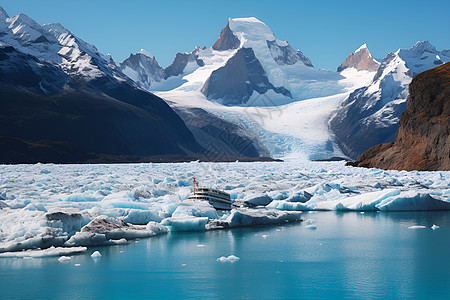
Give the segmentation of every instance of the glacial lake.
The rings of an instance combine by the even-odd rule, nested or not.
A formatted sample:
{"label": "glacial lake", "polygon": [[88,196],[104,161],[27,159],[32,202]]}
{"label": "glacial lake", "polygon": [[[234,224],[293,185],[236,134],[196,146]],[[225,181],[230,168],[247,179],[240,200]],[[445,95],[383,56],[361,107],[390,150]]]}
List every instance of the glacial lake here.
{"label": "glacial lake", "polygon": [[[329,212],[304,212],[303,220],[314,219],[317,229],[307,229],[306,222],[269,227],[243,228],[202,232],[171,233],[137,241],[126,245],[89,248],[86,253],[73,256],[69,262],[59,262],[57,257],[25,259],[0,258],[0,299],[124,299],[143,298],[168,299],[338,299],[450,299],[450,212],[393,212],[389,213]],[[236,262],[218,262],[217,257],[237,255],[241,259]],[[99,259],[89,257],[96,249],[104,255]],[[416,225],[428,226],[424,229],[408,229]],[[441,226],[436,231],[429,228],[434,224]]]}

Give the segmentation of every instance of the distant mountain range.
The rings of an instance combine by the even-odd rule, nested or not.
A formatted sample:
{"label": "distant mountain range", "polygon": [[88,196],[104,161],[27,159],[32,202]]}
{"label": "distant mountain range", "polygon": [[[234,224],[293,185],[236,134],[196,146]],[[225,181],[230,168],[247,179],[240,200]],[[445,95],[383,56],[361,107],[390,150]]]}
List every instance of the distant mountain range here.
{"label": "distant mountain range", "polygon": [[417,43],[410,49],[400,49],[394,53],[389,53],[383,60],[377,69],[374,77],[370,84],[354,91],[342,104],[335,116],[331,119],[330,127],[336,135],[339,141],[341,149],[350,157],[356,159],[367,149],[381,143],[392,142],[395,138],[400,117],[406,108],[409,95],[408,87],[412,79],[419,73],[450,61],[449,51],[439,51],[427,41]]}
{"label": "distant mountain range", "polygon": [[1,162],[38,162],[141,161],[143,157],[159,156],[200,158],[212,160],[227,160],[243,158],[292,157],[311,159],[324,159],[337,156],[354,158],[373,145],[393,140],[400,115],[405,110],[409,84],[412,78],[422,71],[449,61],[449,50],[438,51],[427,42],[419,42],[413,48],[390,53],[381,63],[374,59],[365,45],[350,55],[338,68],[338,72],[315,69],[311,61],[299,50],[294,50],[288,42],[277,40],[267,25],[255,18],[229,19],[215,43],[209,48],[196,47],[191,53],[178,53],[170,66],[163,69],[149,52],[141,50],[120,63],[115,62],[111,56],[101,54],[95,47],[83,41],[59,24],[40,25],[22,13],[10,18],[0,6],[0,128]]}

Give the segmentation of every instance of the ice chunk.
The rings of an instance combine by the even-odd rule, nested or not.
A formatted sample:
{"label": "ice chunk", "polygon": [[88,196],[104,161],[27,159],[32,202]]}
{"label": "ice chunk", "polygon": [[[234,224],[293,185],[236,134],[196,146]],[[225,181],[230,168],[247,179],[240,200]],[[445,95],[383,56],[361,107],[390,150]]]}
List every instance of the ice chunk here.
{"label": "ice chunk", "polygon": [[232,263],[237,262],[241,259],[240,258],[234,255],[230,255],[227,257],[223,256],[218,258],[217,261],[220,262],[228,262]]}
{"label": "ice chunk", "polygon": [[299,191],[292,193],[286,200],[286,201],[293,202],[299,202],[304,203],[310,200],[312,196],[312,195],[305,191]]}
{"label": "ice chunk", "polygon": [[316,230],[317,228],[316,224],[308,224],[310,225],[306,225],[305,228],[313,230]]}
{"label": "ice chunk", "polygon": [[208,217],[183,217],[177,218],[172,217],[164,219],[161,223],[161,224],[169,227],[170,232],[171,231],[202,231],[206,230],[205,226],[208,221]]}
{"label": "ice chunk", "polygon": [[51,247],[47,249],[31,250],[29,250],[17,252],[10,252],[0,253],[0,257],[41,257],[62,256],[84,252],[88,249],[85,247],[72,247],[68,248],[60,247]]}
{"label": "ice chunk", "polygon": [[303,210],[308,209],[307,205],[304,204],[300,202],[290,202],[286,200],[273,200],[268,206],[267,204],[267,208],[271,208],[280,210],[295,211],[299,211]]}
{"label": "ice chunk", "polygon": [[5,202],[0,200],[0,209],[9,208],[9,207]]}
{"label": "ice chunk", "polygon": [[440,228],[440,227],[434,224],[431,226],[432,231],[433,230],[436,230]]}
{"label": "ice chunk", "polygon": [[[42,203],[30,203],[23,209],[31,211],[40,211],[45,212],[47,211]],[[0,209],[1,207],[1,202],[0,204]]]}
{"label": "ice chunk", "polygon": [[149,210],[131,209],[128,212],[128,213],[124,219],[123,218],[124,222],[133,224],[138,225],[144,225],[150,222],[151,221],[159,222],[163,219],[162,218],[154,212]]}
{"label": "ice chunk", "polygon": [[103,256],[102,255],[99,251],[96,251],[92,253],[91,256],[93,259],[99,258]]}
{"label": "ice chunk", "polygon": [[408,229],[425,229],[426,227],[427,226],[417,225],[412,225],[414,226],[409,226]]}
{"label": "ice chunk", "polygon": [[71,260],[73,258],[66,256],[63,256],[59,257],[58,261],[61,262],[66,262]]}
{"label": "ice chunk", "polygon": [[128,241],[124,238],[117,240],[109,240],[104,244],[115,245],[121,245],[128,244]]}
{"label": "ice chunk", "polygon": [[250,193],[252,194],[247,194],[244,198],[244,203],[250,206],[265,206],[269,204],[272,200],[271,196],[270,198],[266,193]]}
{"label": "ice chunk", "polygon": [[195,217],[206,217],[210,219],[219,219],[217,212],[214,208],[209,202],[205,201],[186,200],[181,202],[172,215],[172,217],[176,218]]}
{"label": "ice chunk", "polygon": [[281,211],[270,209],[233,209],[230,215],[227,219],[231,227],[247,226],[264,225],[269,225],[280,224],[288,222],[296,222],[301,220],[301,212],[293,212]]}
{"label": "ice chunk", "polygon": [[51,227],[58,227],[62,228],[64,232],[68,233],[70,236],[81,230],[82,227],[86,225],[90,221],[88,216],[82,214],[79,210],[71,208],[66,209],[54,209],[47,213],[45,216],[48,221],[48,225]]}
{"label": "ice chunk", "polygon": [[[151,226],[143,225],[134,225],[127,223],[120,219],[103,216],[99,216],[93,220],[68,240],[64,245],[70,246],[79,245],[86,246],[101,245],[105,243],[109,240],[119,240],[124,238],[128,240],[132,239],[148,237],[158,234],[151,230]],[[157,233],[162,233],[162,230]]]}
{"label": "ice chunk", "polygon": [[404,191],[400,195],[387,198],[380,203],[375,206],[382,211],[413,211],[446,210],[450,210],[450,202],[437,199],[433,197],[428,193],[422,193],[415,191]]}
{"label": "ice chunk", "polygon": [[314,219],[308,219],[305,221],[305,225],[308,225],[315,224],[316,220]]}
{"label": "ice chunk", "polygon": [[378,210],[377,205],[383,201],[393,196],[399,195],[401,191],[397,189],[387,189],[382,191],[370,192],[358,195],[347,197],[339,200],[318,202],[313,209],[324,210],[343,210],[366,211],[373,211]]}

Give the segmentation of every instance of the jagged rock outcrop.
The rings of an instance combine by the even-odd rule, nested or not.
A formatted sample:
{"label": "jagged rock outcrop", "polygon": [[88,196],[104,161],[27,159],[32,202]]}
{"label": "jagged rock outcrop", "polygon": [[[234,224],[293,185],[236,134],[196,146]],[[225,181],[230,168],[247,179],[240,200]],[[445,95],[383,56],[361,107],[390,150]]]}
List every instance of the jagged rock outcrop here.
{"label": "jagged rock outcrop", "polygon": [[[268,40],[267,43],[272,56],[276,62],[280,65],[293,65],[300,61],[306,66],[314,68],[311,62],[300,50],[295,50],[286,42],[281,42],[274,40],[272,41]],[[279,45],[280,42],[282,45]]]}
{"label": "jagged rock outcrop", "polygon": [[410,95],[407,108],[401,117],[396,139],[393,143],[380,144],[364,152],[358,161],[349,163],[349,165],[360,167],[369,167],[385,169],[408,170],[450,170],[450,62],[438,67],[421,73],[415,77],[409,87]]}
{"label": "jagged rock outcrop", "polygon": [[211,47],[215,50],[221,51],[233,49],[237,49],[240,45],[241,43],[239,39],[234,35],[229,26],[230,20],[229,20],[226,25],[222,30],[218,39]]}
{"label": "jagged rock outcrop", "polygon": [[348,68],[354,68],[359,71],[364,70],[373,71],[377,71],[378,67],[379,67],[380,63],[374,59],[368,49],[366,43],[358,49],[353,53],[353,51],[337,69],[337,72],[340,72]]}
{"label": "jagged rock outcrop", "polygon": [[203,60],[199,59],[198,57],[198,53],[200,49],[201,48],[197,47],[190,53],[177,53],[177,54],[174,60],[171,65],[167,67],[164,71],[165,75],[164,74],[164,79],[166,79],[173,76],[178,76],[184,72],[186,67],[189,63],[194,63],[198,66],[203,66],[204,64]]}
{"label": "jagged rock outcrop", "polygon": [[254,90],[260,94],[265,94],[268,90],[272,90],[287,97],[291,97],[290,92],[283,87],[275,87],[270,83],[260,62],[255,56],[254,51],[250,48],[241,48],[236,53],[224,66],[214,71],[202,87],[201,92],[209,99],[221,99],[226,105],[239,105],[247,103]]}
{"label": "jagged rock outcrop", "polygon": [[151,55],[146,51],[142,49],[141,51],[135,54],[130,54],[130,56],[120,64],[121,71],[135,82],[144,89],[149,90],[153,81],[158,82],[165,78],[165,70],[161,67],[159,65],[154,56]]}

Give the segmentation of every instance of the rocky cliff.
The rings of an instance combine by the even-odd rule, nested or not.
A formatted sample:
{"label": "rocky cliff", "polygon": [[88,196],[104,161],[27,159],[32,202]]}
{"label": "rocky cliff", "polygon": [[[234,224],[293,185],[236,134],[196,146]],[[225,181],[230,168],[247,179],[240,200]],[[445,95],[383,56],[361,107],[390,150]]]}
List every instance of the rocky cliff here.
{"label": "rocky cliff", "polygon": [[362,70],[375,71],[379,68],[380,63],[374,59],[368,49],[366,43],[358,49],[353,53],[353,51],[337,69],[337,72],[340,72],[348,68],[354,68],[359,71]]}
{"label": "rocky cliff", "polygon": [[391,143],[377,145],[364,152],[358,161],[349,163],[349,165],[361,167],[372,167],[384,169],[409,170],[450,170],[450,62],[438,67],[421,73],[414,78],[409,88],[410,95],[407,108],[401,116],[396,140]]}

